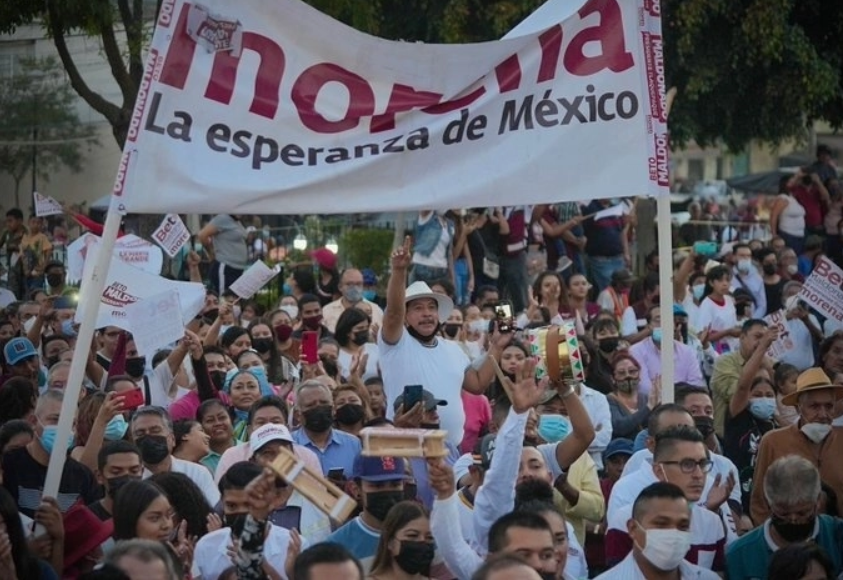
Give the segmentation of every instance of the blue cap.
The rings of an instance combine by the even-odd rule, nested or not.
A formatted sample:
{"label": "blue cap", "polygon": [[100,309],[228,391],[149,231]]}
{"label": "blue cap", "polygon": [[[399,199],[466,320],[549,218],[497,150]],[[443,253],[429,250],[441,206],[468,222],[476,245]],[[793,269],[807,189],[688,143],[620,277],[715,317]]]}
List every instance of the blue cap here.
{"label": "blue cap", "polygon": [[633,454],[633,441],[625,438],[619,438],[611,441],[603,453],[603,460],[606,461],[615,455],[624,454],[630,456]]}
{"label": "blue cap", "polygon": [[370,268],[364,268],[361,273],[363,277],[363,281],[365,286],[373,286],[377,285],[377,277],[374,271]]}
{"label": "blue cap", "polygon": [[33,344],[28,338],[21,337],[17,337],[10,340],[4,347],[4,356],[8,365],[15,366],[25,359],[31,357],[37,357],[38,354]]}
{"label": "blue cap", "polygon": [[682,306],[678,304],[674,304],[673,307],[673,315],[676,316],[681,316],[688,317],[688,315],[686,311]]}
{"label": "blue cap", "polygon": [[353,469],[354,477],[371,482],[397,481],[405,479],[405,464],[403,459],[399,457],[387,456],[366,456],[360,455],[355,458]]}

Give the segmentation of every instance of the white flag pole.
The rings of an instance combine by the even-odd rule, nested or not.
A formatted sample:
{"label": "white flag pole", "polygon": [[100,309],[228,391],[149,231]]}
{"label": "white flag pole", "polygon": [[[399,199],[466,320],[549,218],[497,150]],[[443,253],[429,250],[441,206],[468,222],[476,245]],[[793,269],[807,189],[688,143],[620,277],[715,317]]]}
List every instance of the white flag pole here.
{"label": "white flag pole", "polygon": [[94,332],[101,299],[109,266],[122,217],[113,201],[107,214],[100,246],[90,278],[82,281],[79,307],[83,311],[84,317],[81,321],[66,387],[54,445],[50,458],[42,496],[57,498],[62,474],[67,455],[67,445],[70,438],[86,366]]}
{"label": "white flag pole", "polygon": [[[670,198],[666,191],[657,197],[657,231],[659,262],[659,273],[662,339],[660,356],[661,360],[661,402],[668,403],[674,401],[674,325],[673,306],[674,302],[673,281],[673,257]],[[676,88],[671,88],[666,95],[666,110],[668,117],[676,92]]]}

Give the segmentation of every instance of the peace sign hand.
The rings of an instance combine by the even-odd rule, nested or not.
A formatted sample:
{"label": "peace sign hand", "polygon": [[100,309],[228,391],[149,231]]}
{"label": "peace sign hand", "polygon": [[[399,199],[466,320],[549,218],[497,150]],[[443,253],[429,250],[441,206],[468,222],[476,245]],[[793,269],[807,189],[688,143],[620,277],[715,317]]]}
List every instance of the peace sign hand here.
{"label": "peace sign hand", "polygon": [[403,245],[397,248],[392,252],[391,261],[392,271],[406,271],[409,267],[411,263],[412,253],[412,240],[410,236],[406,236]]}

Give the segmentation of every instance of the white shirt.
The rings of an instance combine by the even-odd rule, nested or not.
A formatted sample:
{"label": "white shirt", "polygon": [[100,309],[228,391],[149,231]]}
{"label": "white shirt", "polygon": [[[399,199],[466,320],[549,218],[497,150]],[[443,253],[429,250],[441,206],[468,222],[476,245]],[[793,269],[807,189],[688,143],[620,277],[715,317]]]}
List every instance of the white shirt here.
{"label": "white shirt", "polygon": [[[333,333],[335,332],[336,323],[341,315],[346,309],[341,298],[329,303],[323,307],[323,317],[322,324]],[[372,314],[372,323],[376,324],[381,328],[383,317],[383,310],[376,303],[363,299],[362,301],[370,306]]]}
{"label": "white shirt", "polygon": [[[709,325],[711,330],[718,331],[730,330],[734,328],[738,325],[738,321],[733,298],[729,296],[724,297],[725,302],[722,306],[715,303],[710,297],[706,297],[700,304],[697,319],[697,325],[700,331],[705,330]],[[737,339],[732,337],[726,337],[722,340],[728,344],[731,351],[737,350],[739,343]]]}
{"label": "white shirt", "polygon": [[634,310],[632,306],[628,306],[623,311],[621,323],[621,336],[630,336],[635,334],[647,325],[646,318],[642,319],[637,319]]}
{"label": "white shirt", "polygon": [[[378,366],[379,358],[378,347],[373,343],[366,343],[363,347],[363,351],[368,357],[365,369],[361,377],[364,381],[372,377],[378,376],[379,372]],[[352,355],[340,348],[338,359],[338,366],[342,377],[349,378],[352,362]]]}
{"label": "white shirt", "polygon": [[[216,506],[220,499],[220,493],[218,488],[215,484],[210,471],[205,466],[195,463],[170,456],[171,462],[170,472],[181,473],[189,477],[200,489],[211,506]],[[145,468],[143,474],[143,478],[146,479],[152,476],[152,472]]]}
{"label": "white shirt", "polygon": [[599,471],[603,469],[602,455],[612,438],[613,433],[610,408],[606,396],[598,391],[582,384],[580,388],[580,399],[595,429],[595,436],[588,450]]}
{"label": "white shirt", "polygon": [[[195,547],[191,573],[194,580],[216,580],[222,572],[234,565],[228,556],[227,549],[232,542],[230,528],[226,527],[206,534],[199,539]],[[284,568],[290,537],[289,530],[270,524],[269,533],[264,543],[263,551],[264,561],[268,562],[283,579],[287,578]],[[302,536],[302,550],[307,547],[308,543]]]}
{"label": "white shirt", "polygon": [[403,392],[403,388],[407,385],[420,384],[436,398],[448,401],[448,405],[438,407],[441,428],[447,432],[447,440],[457,447],[462,441],[465,416],[461,395],[461,391],[466,372],[470,364],[469,359],[457,343],[439,338],[433,347],[425,346],[402,329],[401,337],[395,345],[386,344],[381,333],[378,342],[378,348],[381,370],[383,378],[388,420],[394,417],[393,403]]}
{"label": "white shirt", "polygon": [[[814,366],[813,343],[813,338],[807,324],[798,318],[784,320],[789,337],[794,347],[780,356],[779,361],[785,363],[792,364],[801,372],[809,368]],[[820,329],[820,325],[814,314],[809,314],[809,321],[816,328]]]}
{"label": "white shirt", "polygon": [[[621,563],[600,575],[594,580],[646,580],[634,558],[632,551]],[[681,580],[720,580],[720,577],[714,572],[689,563],[684,561],[679,565]]]}
{"label": "white shirt", "polygon": [[451,233],[446,219],[442,217],[435,212],[432,212],[426,217],[419,216],[418,223],[420,226],[425,224],[432,219],[437,219],[441,221],[442,225],[440,237],[432,253],[428,256],[424,256],[418,252],[414,252],[412,258],[412,263],[435,268],[448,268],[449,264],[449,249],[452,239]]}

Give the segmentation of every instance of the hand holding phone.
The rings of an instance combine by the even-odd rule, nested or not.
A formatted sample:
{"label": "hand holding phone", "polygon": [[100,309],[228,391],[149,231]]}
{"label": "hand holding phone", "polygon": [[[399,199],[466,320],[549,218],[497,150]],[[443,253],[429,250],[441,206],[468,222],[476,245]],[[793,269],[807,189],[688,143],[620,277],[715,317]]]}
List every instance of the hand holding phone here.
{"label": "hand holding phone", "polygon": [[513,314],[512,305],[507,302],[500,302],[494,307],[497,326],[498,330],[502,333],[508,333],[513,331]]}
{"label": "hand holding phone", "polygon": [[137,409],[145,404],[145,399],[143,391],[141,388],[136,388],[118,393],[117,395],[122,401],[122,410],[131,411]]}
{"label": "hand holding phone", "polygon": [[415,385],[406,385],[404,388],[402,402],[403,412],[406,413],[418,403],[422,402],[423,398],[423,386],[419,384]]}

